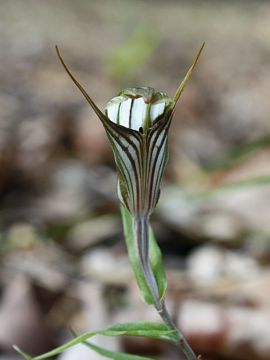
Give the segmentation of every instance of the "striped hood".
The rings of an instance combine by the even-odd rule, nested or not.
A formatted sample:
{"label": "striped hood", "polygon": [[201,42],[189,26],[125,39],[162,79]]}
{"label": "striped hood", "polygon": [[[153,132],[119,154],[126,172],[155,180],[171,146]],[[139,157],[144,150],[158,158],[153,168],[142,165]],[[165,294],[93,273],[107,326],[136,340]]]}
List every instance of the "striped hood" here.
{"label": "striped hood", "polygon": [[118,193],[121,201],[135,217],[148,216],[156,206],[159,196],[159,192],[160,184],[164,169],[168,159],[167,138],[168,131],[175,102],[166,95],[149,87],[141,88],[130,88],[123,91],[116,97],[109,101],[105,109],[105,114],[112,124],[117,125],[118,129],[114,126],[107,127],[107,134],[112,146],[117,166],[119,182],[118,183]]}
{"label": "striped hood", "polygon": [[57,47],[56,48],[57,54],[65,70],[84,96],[103,124],[112,147],[116,163],[118,174],[118,192],[120,200],[126,207],[135,219],[138,218],[147,217],[151,214],[157,203],[159,196],[161,180],[168,157],[168,132],[177,101],[178,101],[203,49],[203,44],[196,57],[194,62],[186,74],[177,91],[173,99],[169,98],[166,94],[157,91],[150,87],[129,88],[123,91],[116,97],[109,101],[104,112],[100,110],[82,86],[71,73],[61,56]]}

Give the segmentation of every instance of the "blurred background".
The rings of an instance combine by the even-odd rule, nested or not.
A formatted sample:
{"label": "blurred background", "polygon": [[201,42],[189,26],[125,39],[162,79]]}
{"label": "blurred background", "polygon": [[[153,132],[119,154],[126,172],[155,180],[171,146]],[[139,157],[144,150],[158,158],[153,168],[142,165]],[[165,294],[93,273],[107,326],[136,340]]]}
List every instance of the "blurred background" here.
{"label": "blurred background", "polygon": [[[207,43],[198,65],[178,105],[170,133],[170,158],[163,183],[160,201],[152,220],[164,257],[169,282],[167,294],[170,311],[194,348],[206,360],[270,360],[270,121],[270,1],[190,1],[72,0],[38,1],[0,0],[0,320],[0,360],[18,360],[11,347],[15,343],[32,354],[39,354],[71,338],[69,331],[71,326],[78,331],[101,328],[117,322],[144,320],[159,320],[154,310],[142,303],[127,259],[116,193],[116,175],[111,150],[100,122],[67,76],[56,57],[54,46],[58,45],[66,62],[100,107],[127,86],[151,86],[172,96],[203,41]],[[96,343],[109,349],[147,355],[160,360],[181,358],[181,354],[168,344],[146,339],[124,338],[97,338]],[[64,360],[102,359],[90,350],[79,346],[58,357]]]}

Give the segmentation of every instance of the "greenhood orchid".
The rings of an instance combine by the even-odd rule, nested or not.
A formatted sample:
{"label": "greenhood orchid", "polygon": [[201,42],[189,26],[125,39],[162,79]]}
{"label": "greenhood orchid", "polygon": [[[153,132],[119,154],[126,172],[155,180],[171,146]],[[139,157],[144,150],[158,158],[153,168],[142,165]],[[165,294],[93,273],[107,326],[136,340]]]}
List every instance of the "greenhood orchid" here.
{"label": "greenhood orchid", "polygon": [[[134,239],[134,243],[127,248],[133,252],[132,257],[134,261],[132,265],[141,291],[146,286],[148,296],[144,297],[149,304],[153,304],[168,327],[179,334],[179,344],[188,359],[195,360],[196,356],[184,338],[172,322],[166,309],[163,297],[166,285],[160,285],[161,281],[154,268],[159,262],[159,250],[157,250],[151,263],[151,253],[149,229],[149,218],[157,204],[159,197],[161,181],[168,157],[168,132],[177,103],[192,72],[199,58],[203,48],[204,43],[198,53],[191,67],[190,67],[173,98],[168,97],[165,93],[159,92],[150,87],[128,88],[108,102],[103,113],[97,106],[82,86],[71,73],[61,56],[56,46],[57,54],[63,66],[70,77],[79,89],[101,121],[104,127],[113,150],[118,174],[118,194],[124,210],[124,217],[131,216],[133,226],[131,235]],[[142,278],[145,283],[138,281]]]}
{"label": "greenhood orchid", "polygon": [[104,112],[100,110],[84,89],[71,73],[64,62],[57,47],[56,48],[59,59],[67,72],[84,96],[103,124],[112,147],[115,158],[118,174],[118,192],[120,200],[126,207],[134,218],[149,217],[158,202],[160,185],[166,163],[168,158],[167,139],[168,132],[176,104],[196,64],[204,45],[203,45],[197,55],[195,60],[178,89],[173,99],[169,98],[165,93],[159,92],[149,87],[129,88],[123,91],[116,97],[109,101]]}

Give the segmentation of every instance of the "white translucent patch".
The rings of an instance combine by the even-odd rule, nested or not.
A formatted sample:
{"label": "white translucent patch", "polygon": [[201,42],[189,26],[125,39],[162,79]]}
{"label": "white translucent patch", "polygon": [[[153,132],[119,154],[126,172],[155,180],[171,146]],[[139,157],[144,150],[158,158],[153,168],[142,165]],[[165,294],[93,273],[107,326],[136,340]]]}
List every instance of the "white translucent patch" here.
{"label": "white translucent patch", "polygon": [[117,123],[118,110],[120,105],[119,103],[111,103],[107,108],[107,115],[110,120],[115,123]]}
{"label": "white translucent patch", "polygon": [[121,103],[120,111],[119,116],[119,124],[125,127],[129,128],[129,124],[130,110],[132,100],[130,98],[125,101]]}
{"label": "white translucent patch", "polygon": [[[137,131],[141,128],[145,128],[146,116],[148,113],[148,108],[150,107],[149,112],[150,120],[152,124],[159,116],[163,114],[166,106],[166,102],[159,102],[155,104],[145,104],[143,97],[133,99],[123,96],[119,96],[112,99],[108,104],[106,108],[108,118],[113,122],[121,125],[125,127],[130,128]],[[130,109],[132,104],[132,110]]]}
{"label": "white translucent patch", "polygon": [[146,110],[147,106],[144,101],[142,97],[139,98],[135,99],[134,99],[131,116],[131,128],[138,131],[140,128],[144,126],[145,119],[146,115]]}
{"label": "white translucent patch", "polygon": [[151,107],[150,114],[151,122],[154,122],[155,119],[162,114],[163,114],[165,107],[165,102],[163,102],[161,103],[153,104]]}

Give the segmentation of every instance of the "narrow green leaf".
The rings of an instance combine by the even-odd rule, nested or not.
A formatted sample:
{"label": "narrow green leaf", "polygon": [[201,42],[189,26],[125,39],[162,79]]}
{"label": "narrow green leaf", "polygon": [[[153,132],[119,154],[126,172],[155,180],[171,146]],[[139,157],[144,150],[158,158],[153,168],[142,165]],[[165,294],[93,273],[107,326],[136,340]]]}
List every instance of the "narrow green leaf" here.
{"label": "narrow green leaf", "polygon": [[165,340],[174,341],[177,337],[176,332],[168,328],[165,324],[161,323],[145,322],[130,322],[132,323],[117,324],[107,328],[98,332],[100,335],[113,336],[123,335],[130,336],[140,336],[153,338]]}
{"label": "narrow green leaf", "polygon": [[173,341],[177,338],[177,334],[172,330],[168,329],[164,324],[160,323],[139,322],[135,323],[127,323],[114,325],[110,327],[96,331],[92,331],[86,332],[78,336],[72,340],[48,352],[38,356],[32,357],[21,350],[16,346],[13,348],[18,352],[27,360],[41,360],[53,357],[78,344],[83,342],[96,335],[113,336],[119,336],[123,335],[128,336],[136,336],[147,337],[165,340]]}
{"label": "narrow green leaf", "polygon": [[84,333],[72,340],[52,350],[41,355],[36,356],[31,358],[30,356],[26,354],[28,356],[27,360],[41,360],[53,357],[59,354],[76,345],[81,343],[86,340],[92,337],[98,333],[99,332],[88,332]]}
{"label": "narrow green leaf", "polygon": [[83,341],[84,346],[85,345],[94,351],[103,356],[114,360],[153,360],[152,358],[135,355],[133,355],[125,353],[115,352],[102,348],[87,341]]}
{"label": "narrow green leaf", "polygon": [[[83,344],[100,354],[106,357],[117,360],[154,360],[151,358],[143,357],[135,355],[125,354],[127,353],[114,352],[100,347],[87,341],[83,341],[82,344]],[[78,336],[76,332],[72,329],[71,331],[74,337],[76,337]]]}
{"label": "narrow green leaf", "polygon": [[[143,301],[148,304],[154,304],[154,300],[145,280],[143,273],[141,269],[140,263],[137,252],[133,230],[133,226],[132,217],[126,208],[121,204],[121,211],[123,223],[124,230],[124,234],[128,251],[129,258],[137,281],[138,286],[140,290]],[[161,252],[156,241],[154,234],[151,228],[149,230],[149,256],[152,269],[158,286],[160,296],[161,300],[164,296],[167,284],[165,271],[164,270]]]}
{"label": "narrow green leaf", "polygon": [[13,346],[14,350],[20,354],[25,360],[32,360],[31,356],[30,356],[19,348],[18,346],[14,345]]}

